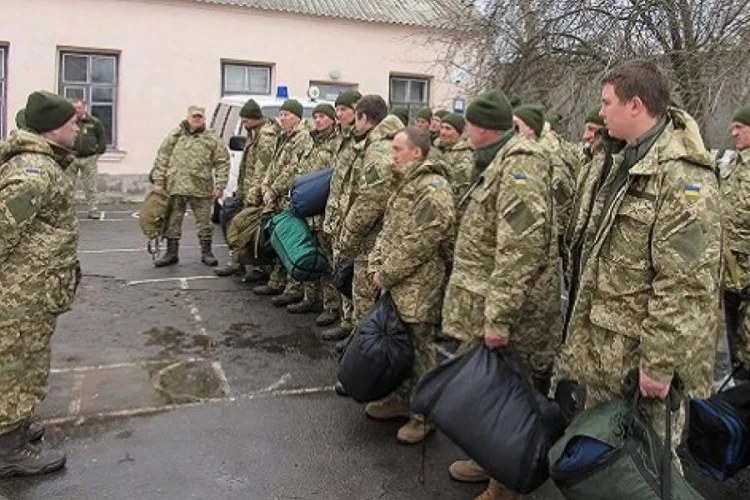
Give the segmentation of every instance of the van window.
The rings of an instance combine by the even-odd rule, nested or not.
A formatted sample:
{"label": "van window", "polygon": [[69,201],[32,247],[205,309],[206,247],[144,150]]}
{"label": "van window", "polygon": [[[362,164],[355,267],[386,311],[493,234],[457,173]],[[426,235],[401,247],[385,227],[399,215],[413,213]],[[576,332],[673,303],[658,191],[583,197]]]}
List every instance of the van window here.
{"label": "van window", "polygon": [[[280,105],[275,106],[263,106],[262,110],[264,115],[269,118],[275,118],[278,116],[280,109]],[[303,118],[312,118],[314,107],[303,107]]]}
{"label": "van window", "polygon": [[221,138],[228,143],[230,138],[235,135],[237,135],[238,126],[240,122],[240,115],[241,107],[237,106],[231,106],[228,115],[223,133],[221,134]]}
{"label": "van window", "polygon": [[225,124],[229,113],[230,106],[225,104],[219,104],[214,114],[213,120],[211,126],[218,136],[223,137],[224,129]]}

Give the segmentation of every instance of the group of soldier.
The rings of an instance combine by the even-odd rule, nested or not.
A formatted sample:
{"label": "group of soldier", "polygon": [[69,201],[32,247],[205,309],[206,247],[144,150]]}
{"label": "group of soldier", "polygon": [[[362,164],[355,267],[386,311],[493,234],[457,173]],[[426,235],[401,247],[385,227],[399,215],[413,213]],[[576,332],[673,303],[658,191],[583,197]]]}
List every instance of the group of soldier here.
{"label": "group of soldier", "polygon": [[[288,99],[275,119],[267,119],[256,102],[249,100],[239,112],[247,134],[237,190],[244,207],[229,223],[229,230],[257,212],[272,213],[289,207],[288,189],[297,176],[329,167],[334,170],[325,214],[307,221],[333,266],[348,259],[354,266],[352,301],[336,292],[330,275],[314,283],[298,283],[287,276],[282,265],[244,268],[241,244],[230,245],[229,262],[216,273],[262,283],[252,290],[292,313],[317,313],[323,339],[339,341],[339,351],[382,293],[389,293],[411,335],[416,357],[411,377],[392,395],[364,408],[372,419],[408,418],[395,437],[403,444],[421,443],[433,430],[429,421],[409,411],[409,395],[418,379],[437,364],[435,342],[439,333],[459,341],[459,354],[482,342],[488,349],[515,348],[523,358],[535,387],[545,394],[567,388],[585,387],[584,409],[622,395],[626,375],[637,372],[642,409],[656,431],[664,435],[664,400],[673,389],[686,397],[706,396],[711,389],[723,301],[733,363],[750,363],[750,317],[746,314],[750,261],[750,105],[738,109],[730,124],[738,155],[722,178],[693,118],[670,104],[669,82],[655,63],[636,59],[611,70],[602,81],[602,103],[586,117],[583,149],[563,139],[550,125],[541,106],[512,104],[500,89],[479,93],[462,114],[421,109],[411,127],[407,110],[391,110],[381,97],[350,91],[314,109],[312,128],[304,121],[301,103]],[[48,374],[49,342],[57,315],[68,308],[80,278],[75,253],[77,231],[68,178],[63,176],[77,128],[73,108],[59,97],[39,92],[29,96],[25,129],[11,136],[0,158],[0,268],[5,286],[0,290],[0,366],[15,366],[27,374],[22,382],[0,370],[0,472],[41,473],[60,466],[60,456],[38,444],[39,428],[30,421]],[[218,265],[211,251],[210,206],[227,185],[228,160],[225,146],[206,127],[203,109],[191,107],[188,118],[161,144],[153,173],[154,191],[167,192],[177,204],[167,228],[168,249],[156,266],[176,264],[183,211],[189,203],[195,213],[204,264]],[[456,481],[490,481],[479,500],[518,499],[522,496],[489,477],[475,461],[454,462],[448,471]],[[677,445],[685,420],[684,410],[673,412],[673,448]],[[30,280],[45,294],[28,294]],[[568,292],[564,308],[560,290]]]}

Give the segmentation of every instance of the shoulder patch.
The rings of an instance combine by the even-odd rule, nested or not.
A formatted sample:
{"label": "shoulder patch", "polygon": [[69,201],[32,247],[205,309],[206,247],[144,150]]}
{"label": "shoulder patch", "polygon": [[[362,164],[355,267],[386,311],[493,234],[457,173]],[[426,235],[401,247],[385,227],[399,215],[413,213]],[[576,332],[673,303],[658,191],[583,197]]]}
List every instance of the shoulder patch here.
{"label": "shoulder patch", "polygon": [[366,184],[371,184],[376,182],[380,179],[380,175],[376,166],[372,164],[364,173],[364,179]]}
{"label": "shoulder patch", "polygon": [[28,167],[25,169],[25,173],[33,175],[38,175],[42,172],[41,171],[39,168],[31,166],[32,167]]}
{"label": "shoulder patch", "polygon": [[432,221],[436,218],[436,210],[432,203],[429,199],[421,203],[417,210],[415,214],[415,220],[418,226],[422,226]]}
{"label": "shoulder patch", "polygon": [[514,173],[513,176],[513,180],[515,185],[519,185],[521,186],[526,184],[527,179],[527,175],[524,173]]}
{"label": "shoulder patch", "polygon": [[700,184],[695,184],[689,183],[685,184],[684,193],[685,197],[689,199],[696,199],[700,198],[701,194],[701,188]]}

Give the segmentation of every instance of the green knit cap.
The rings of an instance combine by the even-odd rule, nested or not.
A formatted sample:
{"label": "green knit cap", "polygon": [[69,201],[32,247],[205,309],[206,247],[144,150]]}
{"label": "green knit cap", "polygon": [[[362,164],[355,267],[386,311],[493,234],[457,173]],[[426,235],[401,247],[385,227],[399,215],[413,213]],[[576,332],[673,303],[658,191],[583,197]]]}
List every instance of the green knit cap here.
{"label": "green knit cap", "polygon": [[313,112],[313,116],[318,113],[321,113],[327,116],[333,120],[336,120],[335,109],[329,104],[324,103],[320,103],[314,108]]}
{"label": "green knit cap", "polygon": [[748,126],[750,126],[750,102],[738,109],[735,113],[733,117],[733,122],[738,122]]}
{"label": "green knit cap", "polygon": [[362,97],[361,93],[355,90],[349,90],[339,95],[335,101],[335,106],[345,106],[353,109],[356,104]]}
{"label": "green knit cap", "polygon": [[459,134],[463,133],[465,125],[465,121],[464,117],[460,114],[456,113],[449,113],[442,117],[441,123],[446,123],[453,127]]}
{"label": "green knit cap", "polygon": [[442,120],[446,116],[450,114],[450,111],[443,109],[439,109],[432,114]]}
{"label": "green knit cap", "polygon": [[21,108],[17,113],[15,117],[15,121],[17,129],[25,129],[26,127],[25,108]]}
{"label": "green knit cap", "polygon": [[509,130],[513,127],[513,112],[510,104],[504,93],[499,90],[490,90],[480,94],[468,105],[465,117],[467,121],[473,124],[487,129],[504,131]]}
{"label": "green knit cap", "polygon": [[43,133],[58,129],[70,120],[75,115],[76,111],[72,104],[64,99],[60,96],[46,91],[36,91],[29,95],[25,109],[26,128],[34,132]]}
{"label": "green knit cap", "polygon": [[513,114],[533,130],[538,139],[541,135],[545,123],[543,107],[539,105],[527,104],[516,107]]}
{"label": "green knit cap", "polygon": [[280,111],[287,111],[296,115],[297,117],[302,118],[303,114],[303,108],[302,104],[298,101],[294,99],[289,99],[284,102],[280,108]]}
{"label": "green knit cap", "polygon": [[560,130],[563,124],[563,120],[564,118],[562,114],[558,112],[552,112],[545,115],[545,120],[549,123],[552,130],[556,132]]}
{"label": "green knit cap", "polygon": [[391,112],[395,116],[400,119],[404,126],[408,126],[409,122],[409,110],[403,106],[398,108],[394,108]]}
{"label": "green knit cap", "polygon": [[240,110],[240,117],[244,119],[249,119],[256,120],[263,119],[263,115],[262,111],[260,107],[254,99],[249,99]]}
{"label": "green knit cap", "polygon": [[430,121],[432,117],[432,112],[429,107],[422,107],[418,112],[416,118],[420,120],[420,118],[425,120]]}
{"label": "green knit cap", "polygon": [[604,122],[599,113],[601,108],[597,106],[590,111],[587,116],[584,123],[592,123],[604,127]]}

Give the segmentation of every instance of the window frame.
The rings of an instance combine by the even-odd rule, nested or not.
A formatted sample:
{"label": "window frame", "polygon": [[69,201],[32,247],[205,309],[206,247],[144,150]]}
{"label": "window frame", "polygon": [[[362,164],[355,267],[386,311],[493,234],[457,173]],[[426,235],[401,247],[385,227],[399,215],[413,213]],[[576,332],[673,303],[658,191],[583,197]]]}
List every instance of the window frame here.
{"label": "window frame", "polygon": [[[390,73],[388,83],[389,91],[389,105],[391,110],[397,107],[406,107],[409,111],[410,118],[416,115],[419,108],[429,106],[430,101],[432,77],[425,75]],[[403,101],[397,101],[393,99],[393,84],[395,80],[407,81],[407,100]],[[409,100],[411,92],[411,82],[419,82],[425,85],[424,100],[420,102]]]}
{"label": "window frame", "polygon": [[[223,59],[220,61],[221,79],[221,96],[242,95],[272,95],[273,82],[274,64],[263,62],[228,60]],[[253,69],[262,69],[267,71],[267,79],[266,92],[251,92],[250,89],[239,91],[228,91],[226,88],[227,82],[226,71],[229,66],[241,67],[246,70]]]}
{"label": "window frame", "polygon": [[[334,81],[320,80],[309,80],[308,88],[315,86],[319,88],[319,89],[324,86],[332,86],[344,88],[348,91],[353,90],[359,90],[359,84],[355,83]],[[322,89],[320,99],[325,100],[326,96],[322,94]]]}

